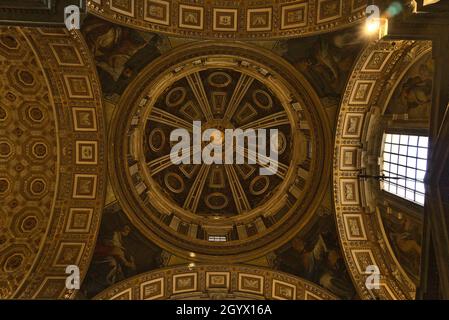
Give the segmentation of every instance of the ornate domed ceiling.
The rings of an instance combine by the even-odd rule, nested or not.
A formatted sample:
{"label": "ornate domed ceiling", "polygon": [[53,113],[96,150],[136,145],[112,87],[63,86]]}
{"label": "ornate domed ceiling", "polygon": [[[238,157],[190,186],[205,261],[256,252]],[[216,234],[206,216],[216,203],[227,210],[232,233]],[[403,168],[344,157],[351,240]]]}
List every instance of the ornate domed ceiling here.
{"label": "ornate domed ceiling", "polygon": [[[428,128],[427,111],[431,104],[431,84],[430,41],[378,41],[368,44],[357,23],[363,18],[367,0],[240,1],[90,0],[86,9],[92,14],[84,20],[81,32],[57,28],[0,28],[0,64],[6,69],[0,80],[0,298],[74,298],[75,292],[66,288],[66,266],[78,265],[83,284],[76,297],[119,299],[207,298],[302,299],[318,298],[407,299],[415,296],[421,253],[421,216],[414,217],[406,204],[384,195],[377,180],[363,181],[377,176],[381,137],[390,124],[400,124],[397,132],[413,127]],[[279,151],[277,157],[258,157],[253,148],[257,139],[243,147],[228,148],[227,130],[268,130],[262,146]],[[176,129],[184,129],[191,154],[178,164],[173,161],[177,144],[171,137]],[[368,267],[377,265],[381,274],[380,290],[367,288]],[[244,163],[209,163],[203,156],[210,146],[216,159],[241,157]],[[208,142],[196,141],[194,134],[209,135]],[[274,164],[273,174],[263,175],[261,171]],[[236,40],[253,40],[250,45]]]}
{"label": "ornate domed ceiling", "polygon": [[[111,140],[115,142],[110,151],[110,162],[115,174],[111,176],[120,203],[130,218],[142,232],[164,248],[181,256],[203,260],[223,261],[231,258],[235,261],[259,256],[286,242],[303,227],[311,217],[324,193],[325,185],[319,181],[328,179],[328,158],[325,138],[329,135],[322,108],[311,87],[295,70],[270,52],[242,44],[225,45],[211,42],[181,47],[158,59],[140,73],[121,98],[112,126]],[[170,156],[173,145],[170,141],[171,131],[180,128],[193,132],[193,121],[201,121],[201,130],[212,129],[212,143],[224,144],[226,129],[278,129],[278,139],[268,138],[267,144],[278,148],[277,170],[271,175],[259,175],[259,169],[267,166],[247,148],[234,148],[231,153],[244,159],[245,164],[207,164],[203,163],[174,165]]]}
{"label": "ornate domed ceiling", "polygon": [[[146,185],[158,184],[153,199],[158,199],[162,210],[165,205],[167,211],[185,214],[187,219],[201,216],[218,220],[225,218],[241,221],[258,211],[268,211],[285,191],[294,167],[313,157],[307,154],[307,145],[312,143],[298,127],[299,119],[290,109],[284,109],[283,104],[268,88],[242,67],[224,68],[227,58],[216,58],[214,62],[223,68],[205,67],[183,71],[180,79],[171,84],[151,103],[147,104],[147,109],[142,111],[144,119],[148,119],[141,137],[136,137],[143,157],[139,154],[131,154],[140,158],[144,179]],[[232,155],[235,163],[239,153],[246,164],[226,164],[222,165],[192,164],[191,159],[177,168],[171,162],[170,153],[174,143],[170,143],[170,133],[178,127],[193,132],[193,121],[201,121],[201,131],[212,130],[213,144],[218,144],[222,152],[215,154],[224,164],[224,157],[229,155],[225,145],[226,140],[225,129],[262,129],[275,128],[279,130],[278,141],[274,141],[275,136],[270,137],[268,144],[278,143],[278,169],[275,175],[259,175],[262,164],[255,154],[248,150],[249,146],[238,150],[236,145]],[[293,118],[290,123],[289,115]]]}

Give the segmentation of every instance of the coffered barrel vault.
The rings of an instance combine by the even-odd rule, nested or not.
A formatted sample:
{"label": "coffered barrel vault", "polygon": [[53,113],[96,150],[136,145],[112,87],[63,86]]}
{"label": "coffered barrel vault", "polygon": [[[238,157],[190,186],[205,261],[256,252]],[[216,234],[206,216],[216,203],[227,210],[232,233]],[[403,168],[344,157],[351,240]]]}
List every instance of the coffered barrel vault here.
{"label": "coffered barrel vault", "polygon": [[96,239],[103,203],[105,184],[105,161],[103,112],[99,84],[89,54],[80,33],[57,28],[27,28],[5,27],[0,29],[0,64],[4,72],[0,78],[0,231],[0,298],[17,298],[21,299],[40,298],[68,298],[73,293],[66,290],[66,278],[65,269],[67,265],[78,265],[83,278],[87,269]]}
{"label": "coffered barrel vault", "polygon": [[183,37],[205,39],[245,39],[249,40],[282,38],[312,35],[337,30],[357,23],[364,18],[367,0],[321,0],[293,1],[289,0],[276,2],[266,0],[258,1],[238,1],[234,0],[216,1],[198,1],[190,0],[184,1],[170,0],[91,0],[87,4],[88,12],[113,22],[140,29],[168,34]]}
{"label": "coffered barrel vault", "polygon": [[[337,228],[347,264],[359,293],[362,298],[397,299],[410,299],[414,297],[416,288],[395,257],[380,218],[372,204],[373,192],[370,182],[359,178],[361,171],[377,160],[369,159],[367,148],[370,137],[382,135],[378,125],[378,119],[388,105],[405,74],[417,61],[430,52],[430,42],[422,41],[385,41],[370,44],[359,57],[345,91],[338,118],[334,154],[333,185]],[[369,274],[367,266],[378,266],[381,275],[380,290],[368,290],[365,283]]]}

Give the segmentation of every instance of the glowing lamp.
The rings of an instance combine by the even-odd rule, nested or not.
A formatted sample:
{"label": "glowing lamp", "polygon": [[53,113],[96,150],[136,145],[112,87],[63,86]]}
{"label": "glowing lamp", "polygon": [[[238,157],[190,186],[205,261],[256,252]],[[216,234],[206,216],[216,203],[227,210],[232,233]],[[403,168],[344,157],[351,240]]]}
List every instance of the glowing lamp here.
{"label": "glowing lamp", "polygon": [[369,36],[375,37],[378,39],[380,39],[387,35],[388,31],[388,19],[386,18],[370,18],[366,20],[365,29],[365,33]]}

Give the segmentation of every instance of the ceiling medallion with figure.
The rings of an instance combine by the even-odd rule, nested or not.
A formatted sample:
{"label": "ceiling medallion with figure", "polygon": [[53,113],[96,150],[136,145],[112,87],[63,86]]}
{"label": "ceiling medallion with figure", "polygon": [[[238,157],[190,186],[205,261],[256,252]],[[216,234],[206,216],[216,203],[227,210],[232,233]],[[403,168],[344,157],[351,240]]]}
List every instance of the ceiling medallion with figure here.
{"label": "ceiling medallion with figure", "polygon": [[[203,260],[241,261],[264,254],[287,241],[301,230],[310,219],[321,199],[328,180],[328,155],[326,146],[329,134],[321,107],[310,86],[286,63],[272,53],[241,44],[229,45],[211,42],[180,47],[147,67],[130,86],[122,97],[113,121],[111,136],[113,143],[110,159],[113,185],[124,210],[139,229],[152,240],[168,250],[181,256]],[[196,142],[200,152],[212,146],[213,150],[229,149],[226,141],[228,132],[234,132],[237,138],[243,131],[243,137],[254,132],[257,139],[243,139],[245,144],[236,143],[231,151],[226,150],[226,156],[240,161],[217,163],[186,161],[174,163],[171,156],[177,143],[170,138],[174,130],[189,132],[193,139],[187,157],[195,159],[195,137],[199,135],[204,140]],[[254,151],[252,144],[256,141],[259,147],[265,143],[267,149],[277,151],[275,158]],[[276,168],[269,174],[259,174],[267,167]],[[266,132],[267,136],[260,142],[260,132]]]}

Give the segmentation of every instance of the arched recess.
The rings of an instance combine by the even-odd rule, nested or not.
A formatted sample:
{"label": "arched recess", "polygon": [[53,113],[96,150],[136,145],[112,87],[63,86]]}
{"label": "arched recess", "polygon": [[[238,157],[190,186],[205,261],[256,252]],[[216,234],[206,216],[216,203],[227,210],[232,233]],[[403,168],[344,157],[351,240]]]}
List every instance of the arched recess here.
{"label": "arched recess", "polygon": [[[374,198],[379,190],[379,182],[368,179],[364,180],[358,176],[362,173],[372,175],[379,175],[378,157],[373,156],[372,149],[380,146],[378,138],[383,132],[383,127],[379,125],[379,119],[384,112],[405,74],[415,63],[431,50],[431,42],[421,41],[382,41],[369,44],[359,58],[346,88],[339,114],[336,135],[333,169],[334,189],[334,198],[338,232],[348,268],[360,297],[364,299],[413,299],[417,288],[402,268],[392,249],[379,214],[376,210]],[[381,278],[379,288],[368,290],[365,285],[368,275],[367,267],[373,264],[379,268]]]}
{"label": "arched recess", "polygon": [[334,31],[359,23],[365,16],[367,0],[311,0],[303,1],[289,0],[280,2],[271,0],[253,1],[202,1],[190,0],[186,1],[168,0],[92,0],[88,2],[88,12],[104,19],[130,27],[186,38],[236,40],[269,40],[311,35]]}
{"label": "arched recess", "polygon": [[0,78],[0,211],[0,298],[29,299],[48,299],[71,298],[73,293],[66,289],[66,267],[73,264],[79,267],[82,279],[86,273],[95,244],[104,200],[105,182],[105,137],[100,85],[87,47],[80,33],[60,28],[36,28],[2,27],[0,31],[0,63],[4,72]]}
{"label": "arched recess", "polygon": [[318,286],[306,280],[283,273],[252,266],[234,265],[196,265],[191,267],[187,266],[182,266],[160,269],[142,274],[121,282],[107,289],[93,299],[110,300],[143,300],[166,299],[180,300],[187,299],[209,299],[232,300],[241,299],[264,300],[268,299],[287,300],[336,300],[335,296]]}

